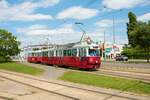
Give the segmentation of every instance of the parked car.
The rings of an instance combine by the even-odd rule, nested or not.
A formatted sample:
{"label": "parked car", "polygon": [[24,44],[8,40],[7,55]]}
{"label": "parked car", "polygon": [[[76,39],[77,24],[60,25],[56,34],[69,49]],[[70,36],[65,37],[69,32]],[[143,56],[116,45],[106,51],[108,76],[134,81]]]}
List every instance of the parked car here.
{"label": "parked car", "polygon": [[128,57],[124,55],[118,55],[115,57],[116,61],[128,61]]}

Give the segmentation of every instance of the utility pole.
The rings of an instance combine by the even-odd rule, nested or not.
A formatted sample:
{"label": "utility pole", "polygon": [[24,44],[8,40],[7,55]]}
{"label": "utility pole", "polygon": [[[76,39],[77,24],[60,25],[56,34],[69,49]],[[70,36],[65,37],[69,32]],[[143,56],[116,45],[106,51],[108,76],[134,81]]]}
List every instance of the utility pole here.
{"label": "utility pole", "polygon": [[113,44],[115,44],[115,23],[114,14],[113,17]]}
{"label": "utility pole", "polygon": [[50,47],[50,43],[49,34],[47,40],[48,50]]}
{"label": "utility pole", "polygon": [[114,55],[113,53],[113,59],[115,56],[115,47],[114,49],[115,45],[115,23],[114,14],[113,17],[113,51]]}
{"label": "utility pole", "polygon": [[106,34],[104,30],[104,36],[103,49],[103,57],[105,61],[105,34]]}
{"label": "utility pole", "polygon": [[106,40],[105,41],[106,37],[105,36],[106,32],[104,30],[104,44]]}

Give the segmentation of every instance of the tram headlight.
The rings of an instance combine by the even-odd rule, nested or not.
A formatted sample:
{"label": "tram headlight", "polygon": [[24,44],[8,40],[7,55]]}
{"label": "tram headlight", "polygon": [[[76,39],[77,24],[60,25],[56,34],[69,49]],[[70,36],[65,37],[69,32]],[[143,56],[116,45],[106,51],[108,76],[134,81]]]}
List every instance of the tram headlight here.
{"label": "tram headlight", "polygon": [[91,58],[89,58],[89,62],[93,62],[94,60]]}

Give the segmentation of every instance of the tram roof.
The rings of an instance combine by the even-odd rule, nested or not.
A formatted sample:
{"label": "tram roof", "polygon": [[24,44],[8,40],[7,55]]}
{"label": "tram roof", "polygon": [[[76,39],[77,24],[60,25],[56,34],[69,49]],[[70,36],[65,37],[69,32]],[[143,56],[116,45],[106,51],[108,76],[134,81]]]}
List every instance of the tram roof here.
{"label": "tram roof", "polygon": [[74,42],[76,43],[71,43],[60,45],[52,45],[54,46],[48,49],[47,47],[47,49],[43,49],[32,51],[30,52],[39,52],[52,50],[61,49],[65,49],[76,48],[89,47],[98,47],[98,45],[94,43],[89,44],[86,42]]}

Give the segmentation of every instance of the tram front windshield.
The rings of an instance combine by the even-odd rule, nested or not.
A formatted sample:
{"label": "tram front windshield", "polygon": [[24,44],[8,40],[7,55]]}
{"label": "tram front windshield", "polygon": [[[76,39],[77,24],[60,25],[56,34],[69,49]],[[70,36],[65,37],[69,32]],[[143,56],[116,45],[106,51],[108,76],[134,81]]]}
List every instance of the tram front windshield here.
{"label": "tram front windshield", "polygon": [[89,49],[89,55],[92,56],[99,56],[100,54],[99,50],[97,49]]}

